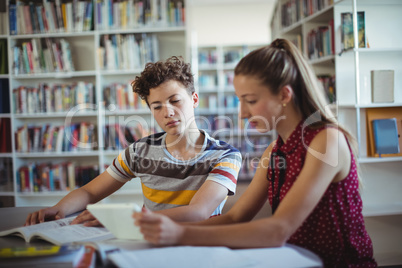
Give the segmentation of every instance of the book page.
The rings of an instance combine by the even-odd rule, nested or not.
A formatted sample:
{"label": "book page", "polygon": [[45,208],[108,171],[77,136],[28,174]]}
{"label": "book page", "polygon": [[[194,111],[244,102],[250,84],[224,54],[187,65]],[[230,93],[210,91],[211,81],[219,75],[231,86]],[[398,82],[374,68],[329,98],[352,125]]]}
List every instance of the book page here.
{"label": "book page", "polygon": [[22,236],[25,240],[27,242],[31,241],[30,240],[33,233],[43,230],[46,230],[67,226],[71,223],[76,216],[71,216],[73,217],[68,217],[66,218],[53,221],[50,221],[33,225],[20,227],[7,230],[0,232],[0,236],[13,235]]}
{"label": "book page", "polygon": [[63,228],[55,228],[48,230],[41,230],[32,234],[37,238],[41,238],[57,245],[60,245],[68,243],[84,241],[97,241],[102,240],[109,239],[114,237],[112,233],[105,228],[101,227],[86,227],[81,224],[73,225],[63,226]]}

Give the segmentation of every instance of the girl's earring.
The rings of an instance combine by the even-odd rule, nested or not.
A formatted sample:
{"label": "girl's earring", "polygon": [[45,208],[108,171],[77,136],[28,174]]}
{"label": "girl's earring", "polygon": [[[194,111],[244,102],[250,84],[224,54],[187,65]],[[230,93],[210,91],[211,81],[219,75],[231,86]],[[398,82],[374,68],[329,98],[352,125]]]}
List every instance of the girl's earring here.
{"label": "girl's earring", "polygon": [[286,107],[286,103],[283,103],[283,107]]}

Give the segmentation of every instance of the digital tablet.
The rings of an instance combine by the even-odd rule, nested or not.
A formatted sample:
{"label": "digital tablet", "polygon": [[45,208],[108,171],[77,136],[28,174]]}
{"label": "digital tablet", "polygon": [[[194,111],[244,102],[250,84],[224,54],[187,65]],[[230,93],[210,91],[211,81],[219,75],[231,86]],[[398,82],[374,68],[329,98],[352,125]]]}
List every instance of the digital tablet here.
{"label": "digital tablet", "polygon": [[93,216],[97,218],[116,238],[120,239],[139,240],[143,240],[143,236],[140,231],[139,227],[134,225],[134,220],[132,217],[133,211],[141,212],[141,207],[134,203],[126,203],[104,204],[91,204],[87,205],[87,209],[91,212]]}

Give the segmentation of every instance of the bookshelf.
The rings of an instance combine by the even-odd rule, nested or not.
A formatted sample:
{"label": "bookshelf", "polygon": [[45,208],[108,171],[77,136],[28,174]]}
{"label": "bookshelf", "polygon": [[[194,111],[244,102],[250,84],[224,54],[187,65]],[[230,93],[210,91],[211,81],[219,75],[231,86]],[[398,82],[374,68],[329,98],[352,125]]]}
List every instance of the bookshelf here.
{"label": "bookshelf", "polygon": [[[370,140],[368,116],[373,110],[377,112],[383,111],[385,114],[395,112],[395,117],[402,112],[402,96],[401,92],[402,80],[398,75],[394,75],[394,101],[390,103],[373,103],[371,99],[371,70],[393,70],[397,73],[402,72],[402,64],[400,60],[395,60],[402,57],[401,37],[395,35],[395,31],[399,31],[397,25],[401,25],[402,21],[398,14],[402,9],[402,4],[397,1],[385,1],[380,5],[374,1],[366,0],[359,0],[355,1],[342,1],[334,7],[335,29],[341,25],[340,14],[346,12],[352,12],[355,16],[358,11],[365,11],[365,31],[369,47],[355,48],[336,56],[336,82],[339,107],[338,116],[340,121],[348,126],[358,140],[360,154],[359,158],[365,187],[363,194],[365,216],[376,216],[402,214],[402,198],[397,190],[402,188],[400,177],[402,157],[398,156],[386,157],[373,157],[369,150]],[[354,104],[354,108],[342,108],[342,105],[349,105]],[[392,43],[388,42],[389,38],[394,39]],[[377,188],[381,182],[382,187]],[[383,191],[377,191],[382,188]]]}
{"label": "bookshelf", "polygon": [[0,135],[3,139],[0,145],[0,207],[5,206],[14,206],[14,200],[12,172],[13,168],[11,144],[11,117],[9,103],[9,77],[7,55],[8,51],[7,20],[7,11],[5,3],[1,2],[0,5],[0,76]]}
{"label": "bookshelf", "polygon": [[[397,118],[402,112],[402,81],[400,73],[402,72],[402,36],[397,34],[402,23],[402,19],[399,14],[402,10],[402,2],[393,0],[378,1],[366,0],[356,0],[310,1],[313,5],[309,9],[312,13],[305,14],[303,7],[304,0],[281,0],[277,2],[273,18],[270,25],[274,38],[279,37],[288,38],[297,44],[318,74],[329,74],[335,76],[336,100],[335,110],[339,121],[357,138],[359,149],[358,159],[363,183],[362,195],[364,207],[363,214],[373,240],[375,256],[380,265],[401,264],[400,251],[394,249],[400,247],[400,238],[402,234],[399,227],[402,214],[402,196],[399,192],[402,188],[401,171],[402,156],[398,155],[392,155],[380,157],[371,156],[369,148],[368,114],[372,112],[388,114],[393,112]],[[355,19],[359,11],[364,11],[365,21],[366,48],[356,46],[343,51],[341,24],[341,14],[347,12],[351,13]],[[373,103],[371,99],[371,70],[394,70],[394,101],[389,103]],[[334,29],[332,53],[321,57],[309,57],[308,38],[311,28],[329,24]],[[353,35],[354,44],[359,42],[357,32],[358,26],[357,20],[352,23],[354,28]],[[387,243],[382,243],[382,237],[390,237]]]}
{"label": "bookshelf", "polygon": [[[386,214],[396,214],[402,214],[402,200],[397,192],[402,186],[402,182],[399,177],[401,157],[368,157],[367,146],[368,148],[366,113],[369,109],[398,109],[402,107],[402,96],[399,89],[402,85],[402,79],[395,74],[394,103],[371,103],[371,91],[370,70],[383,69],[391,69],[398,73],[402,71],[402,63],[398,60],[402,55],[401,37],[394,34],[402,21],[398,14],[402,9],[401,3],[393,0],[383,2],[380,6],[374,1],[367,0],[319,1],[312,1],[313,6],[306,9],[314,12],[310,14],[304,14],[303,1],[285,1],[278,2],[271,24],[274,39],[278,37],[289,38],[297,44],[318,74],[325,72],[335,76],[336,98],[336,108],[339,121],[343,124],[357,137],[359,146],[359,161],[361,165],[362,175],[366,185],[363,195],[365,205],[364,216],[370,216]],[[360,48],[353,48],[342,52],[341,33],[341,13],[348,12],[354,13],[358,11],[365,11],[365,25],[367,40],[370,47]],[[315,57],[309,56],[308,39],[310,30],[325,23],[333,28],[334,34],[333,46],[330,50],[332,54]],[[379,177],[384,177],[380,174],[387,174],[387,180],[394,187],[382,185],[388,189],[383,195],[379,195],[375,186]],[[395,39],[389,43],[389,38]],[[372,173],[374,165],[376,171]],[[385,209],[390,206],[394,209]]]}
{"label": "bookshelf", "polygon": [[[0,206],[46,206],[53,205],[75,187],[82,185],[104,170],[127,144],[129,138],[135,139],[158,130],[146,105],[131,94],[130,83],[143,69],[146,62],[162,60],[174,55],[180,55],[188,59],[185,16],[186,10],[185,0],[141,1],[116,1],[112,0],[62,1],[57,0],[37,1],[6,0],[5,12],[0,6],[0,17],[7,25],[0,34],[0,41],[5,40],[8,50],[6,74],[0,74],[0,82],[7,79],[8,85],[0,89],[1,99],[5,98],[10,105],[9,111],[0,115],[0,119],[7,118],[10,122],[9,138],[6,143],[11,145],[9,152],[0,152],[0,165],[12,165],[7,177],[11,185],[4,186],[0,180]],[[141,184],[134,180],[107,198],[105,202],[142,201]],[[11,160],[4,164],[3,158]]]}
{"label": "bookshelf", "polygon": [[199,108],[195,109],[199,127],[207,130],[209,134],[219,139],[229,143],[241,151],[243,159],[243,164],[239,174],[239,182],[246,182],[252,179],[260,157],[268,145],[276,138],[274,133],[264,134],[250,128],[245,120],[240,120],[238,116],[239,108],[239,101],[235,94],[233,85],[234,69],[237,63],[248,53],[253,50],[263,46],[263,44],[233,44],[221,45],[199,46],[195,44],[192,48],[192,62],[193,70],[196,74],[196,89],[200,98]]}

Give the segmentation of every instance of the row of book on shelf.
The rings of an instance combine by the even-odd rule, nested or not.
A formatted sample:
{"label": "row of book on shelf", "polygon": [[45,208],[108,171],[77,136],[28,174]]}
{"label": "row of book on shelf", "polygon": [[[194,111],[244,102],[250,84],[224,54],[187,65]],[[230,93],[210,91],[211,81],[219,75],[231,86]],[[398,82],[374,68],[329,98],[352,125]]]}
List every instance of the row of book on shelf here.
{"label": "row of book on shelf", "polygon": [[149,34],[143,33],[141,34],[106,34],[101,37],[100,41],[100,45],[97,50],[97,53],[101,69],[105,70],[130,69],[142,68],[148,62],[154,62],[159,60],[159,42],[156,34]]}
{"label": "row of book on shelf", "polygon": [[[246,46],[242,46],[242,47],[235,48],[231,48],[223,49],[223,56],[222,60],[224,64],[235,64],[249,52],[249,50]],[[199,65],[209,65],[216,64],[218,61],[218,54],[217,49],[213,48],[206,49],[202,48],[198,51],[198,61]]]}
{"label": "row of book on shelf", "polygon": [[[133,93],[132,89],[131,82],[125,84],[121,83],[115,83],[105,86],[103,90],[103,101],[104,99],[106,109],[113,112],[113,108],[120,110],[137,110],[148,109],[148,107],[145,100],[141,99],[137,94]],[[110,106],[115,104],[115,107]]]}
{"label": "row of book on shelf", "polygon": [[97,136],[95,124],[88,122],[81,122],[79,123],[75,123],[55,126],[50,124],[43,124],[42,126],[36,125],[25,125],[18,127],[15,133],[15,148],[16,152],[24,153],[33,152],[68,152],[97,150]]}
{"label": "row of book on shelf", "polygon": [[307,34],[307,55],[309,59],[317,59],[326,56],[335,54],[335,38],[334,21],[332,18],[327,26],[320,26],[311,30]]}
{"label": "row of book on shelf", "polygon": [[334,1],[332,0],[290,0],[285,2],[280,6],[281,10],[281,26],[286,27],[291,25],[299,21],[304,18],[309,16],[329,6],[333,5]]}
{"label": "row of book on shelf", "polygon": [[223,104],[223,107],[229,109],[237,108],[239,105],[239,100],[237,96],[233,94],[226,94],[219,99],[217,95],[212,93],[208,93],[210,94],[200,94],[199,101],[199,108],[207,108],[211,110],[211,111],[216,110],[221,106],[217,104],[219,103]]}
{"label": "row of book on shelf", "polygon": [[336,85],[335,76],[333,75],[320,75],[317,77],[320,84],[321,84],[327,98],[328,103],[332,103],[336,102]]}
{"label": "row of book on shelf", "polygon": [[209,65],[216,64],[218,60],[218,53],[216,49],[203,49],[198,52],[198,63],[201,65]]}
{"label": "row of book on shelf", "polygon": [[62,38],[59,39],[55,38],[41,38],[43,39],[34,38],[30,40],[18,40],[17,44],[11,48],[12,53],[13,65],[12,69],[14,74],[30,74],[54,72],[71,72],[75,70],[72,58],[72,52],[70,44],[66,39]]}
{"label": "row of book on shelf", "polygon": [[[51,113],[54,112],[67,112],[78,105],[87,104],[83,108],[94,109],[96,101],[94,85],[89,82],[79,81],[71,84],[55,84],[41,83],[36,87],[27,87],[23,86],[13,89],[13,104],[15,114]],[[130,83],[114,83],[103,87],[103,99],[106,109],[110,111],[123,110],[142,110],[148,108],[146,102],[137,95],[132,92],[132,88]],[[216,94],[200,94],[200,99],[199,108],[205,108],[216,109],[218,102],[223,104],[224,108],[237,108],[239,103],[238,98],[233,94],[225,94],[220,101]],[[8,87],[4,90],[8,93]],[[5,107],[5,111],[10,109],[9,108]],[[10,102],[6,101],[4,106]],[[4,99],[8,99],[4,94]]]}
{"label": "row of book on shelf", "polygon": [[[199,74],[198,82],[199,86],[204,87],[215,87],[219,85],[218,76],[216,73],[211,73],[210,71],[206,72],[202,70]],[[232,71],[224,71],[223,74],[223,86],[233,86],[234,72]]]}
{"label": "row of book on shelf", "polygon": [[[71,84],[53,84],[41,83],[36,87],[27,87],[23,86],[13,89],[13,105],[15,114],[51,113],[56,112],[66,112],[78,105],[85,104],[95,104],[95,92],[94,85],[89,82],[78,81]],[[87,105],[90,109],[89,105]]]}
{"label": "row of book on shelf", "polygon": [[[71,32],[91,31],[94,27],[94,10],[96,13],[97,22],[96,20],[97,29],[103,30],[112,29],[129,29],[141,27],[158,27],[181,26],[185,24],[185,8],[183,0],[127,0],[123,1],[111,0],[99,0],[94,4],[94,0],[78,1],[77,0],[65,1],[58,0],[52,1],[33,1],[11,0],[9,6],[9,26],[11,35],[18,35],[44,33]],[[6,17],[3,14],[1,18]]]}
{"label": "row of book on shelf", "polygon": [[[80,123],[74,123],[70,125],[62,125],[44,124],[43,126],[33,125],[23,125],[15,130],[16,152],[24,153],[45,152],[71,152],[95,150],[99,148],[97,141],[96,127],[93,123],[82,122]],[[146,125],[145,126],[138,122],[128,122],[127,124],[111,123],[106,123],[103,128],[104,150],[119,150],[125,148],[132,143],[143,137],[147,136],[160,130],[159,128]]]}
{"label": "row of book on shelf", "polygon": [[96,20],[97,29],[107,30],[108,29],[129,29],[141,27],[158,27],[181,26],[185,24],[185,6],[183,0],[113,0],[101,0],[96,2],[97,22]]}
{"label": "row of book on shelf", "polygon": [[10,35],[36,34],[41,33],[84,31],[88,31],[93,29],[93,0],[83,1],[62,1],[58,0],[52,1],[33,1],[11,0],[9,6],[9,15]]}
{"label": "row of book on shelf", "polygon": [[[89,82],[80,81],[69,84],[56,84],[41,83],[36,87],[29,87],[23,86],[13,89],[13,105],[15,114],[51,113],[56,112],[67,112],[76,107],[80,109],[95,109],[96,98],[94,85]],[[148,109],[147,103],[137,95],[132,92],[131,84],[114,83],[104,87],[103,92],[103,100],[107,111],[126,110],[135,110]],[[0,105],[0,111],[9,112],[9,105],[8,94],[3,94],[4,105]],[[9,92],[6,87],[4,92]]]}
{"label": "row of book on shelf", "polygon": [[198,127],[207,131],[210,135],[214,136],[224,132],[225,133],[235,132],[240,129],[242,129],[243,123],[238,121],[242,121],[244,120],[239,120],[237,114],[230,114],[226,115],[197,115],[195,118]]}
{"label": "row of book on shelf", "polygon": [[117,123],[115,124],[109,124],[105,125],[104,130],[104,146],[105,150],[120,150],[125,148],[129,146],[129,145],[143,137],[145,137],[157,132],[159,128],[143,126],[141,123],[133,124],[122,125]]}
{"label": "row of book on shelf", "polygon": [[80,165],[74,162],[63,162],[61,163],[32,163],[19,167],[16,174],[17,191],[25,193],[34,192],[61,191],[71,191],[84,185],[100,174],[98,165]]}

